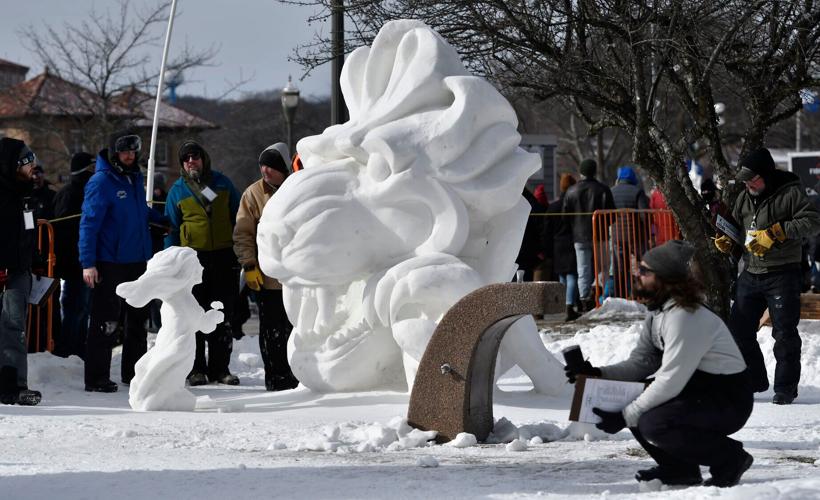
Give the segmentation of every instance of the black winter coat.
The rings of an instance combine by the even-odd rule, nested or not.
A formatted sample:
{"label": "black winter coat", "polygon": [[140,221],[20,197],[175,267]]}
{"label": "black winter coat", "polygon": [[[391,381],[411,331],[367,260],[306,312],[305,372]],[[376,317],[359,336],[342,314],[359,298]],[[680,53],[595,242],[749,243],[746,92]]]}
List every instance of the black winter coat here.
{"label": "black winter coat", "polygon": [[[587,215],[577,215],[568,217],[572,224],[573,242],[578,243],[592,243],[592,217],[591,212],[601,209],[615,209],[612,193],[608,187],[594,179],[584,178],[567,190],[564,199],[564,213],[591,213]],[[607,236],[604,231],[600,240],[605,240]]]}
{"label": "black winter coat", "polygon": [[[572,231],[572,226],[568,216],[549,215],[545,218],[545,222],[543,230],[543,241],[545,247],[549,246],[548,251],[551,251],[554,274],[572,274],[577,273],[577,268]],[[547,214],[558,214],[562,213],[565,198],[561,198],[550,204],[547,210]]]}
{"label": "black winter coat", "polygon": [[30,195],[32,187],[31,183],[17,181],[17,158],[25,143],[9,138],[2,138],[0,142],[0,269],[7,269],[12,271],[29,270],[31,266],[36,229],[25,230],[24,211],[33,208],[28,206],[26,198]]}
{"label": "black winter coat", "polygon": [[74,215],[78,217],[54,223],[56,264],[56,275],[61,278],[78,280],[82,279],[82,268],[79,262],[79,255],[78,246],[80,217],[85,187],[92,174],[88,172],[85,172],[72,176],[69,182],[57,193],[54,203],[54,214],[57,219]]}
{"label": "black winter coat", "polygon": [[[527,221],[520,249],[516,261],[520,269],[525,271],[525,280],[528,281],[532,280],[533,271],[541,262],[541,257],[538,255],[543,252],[540,244],[542,228],[542,217],[530,215]],[[526,187],[521,195],[529,202],[531,209],[530,214],[544,213],[545,209]]]}

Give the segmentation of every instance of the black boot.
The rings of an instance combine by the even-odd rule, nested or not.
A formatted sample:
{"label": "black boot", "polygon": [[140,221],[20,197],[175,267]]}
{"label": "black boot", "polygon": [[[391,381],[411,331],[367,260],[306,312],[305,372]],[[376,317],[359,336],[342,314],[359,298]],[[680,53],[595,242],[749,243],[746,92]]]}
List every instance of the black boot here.
{"label": "black boot", "polygon": [[17,369],[11,366],[5,366],[0,369],[0,403],[9,405],[17,403],[19,392],[17,381]]}
{"label": "black boot", "polygon": [[285,375],[275,375],[269,378],[271,379],[266,381],[266,390],[271,391],[278,391],[289,390],[295,388],[300,384],[297,378],[291,374]]}
{"label": "black boot", "polygon": [[42,396],[39,391],[31,390],[27,388],[21,388],[18,394],[16,404],[23,406],[35,406],[41,402]]}
{"label": "black boot", "polygon": [[86,383],[85,388],[85,392],[91,392],[112,393],[118,391],[118,384],[114,382],[109,379],[104,379],[106,380],[101,380],[90,383]]}
{"label": "black boot", "polygon": [[581,316],[574,308],[571,304],[567,304],[569,305],[566,305],[566,315],[564,319],[565,322],[568,322],[573,321]]}
{"label": "black boot", "polygon": [[751,466],[753,462],[753,457],[744,450],[740,449],[739,453],[734,457],[725,463],[717,466],[711,466],[710,469],[712,477],[704,482],[704,486],[728,487],[735,486],[740,480],[742,476]]}
{"label": "black boot", "polygon": [[656,466],[651,468],[637,471],[635,477],[638,482],[647,482],[658,478],[664,485],[685,486],[689,486],[701,484],[703,480],[698,467],[696,467],[691,470],[683,470],[671,469],[660,466]]}

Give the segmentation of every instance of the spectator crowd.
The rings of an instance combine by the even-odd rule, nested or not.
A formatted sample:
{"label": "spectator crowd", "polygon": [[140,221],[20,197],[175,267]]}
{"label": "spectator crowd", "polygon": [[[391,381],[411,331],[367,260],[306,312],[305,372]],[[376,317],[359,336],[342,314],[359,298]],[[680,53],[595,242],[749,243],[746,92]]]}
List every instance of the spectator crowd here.
{"label": "spectator crowd", "polygon": [[[292,158],[285,143],[277,143],[265,149],[257,159],[261,179],[240,194],[229,178],[213,167],[206,147],[194,141],[184,142],[178,151],[179,177],[166,194],[163,186],[157,186],[154,207],[146,203],[144,176],[140,170],[141,138],[129,130],[112,133],[106,146],[95,155],[81,151],[71,157],[69,181],[56,193],[50,186],[34,153],[23,141],[0,137],[0,230],[5,235],[0,240],[0,398],[4,404],[37,405],[42,395],[27,386],[27,354],[36,342],[27,345],[26,325],[32,282],[47,274],[48,258],[42,250],[54,244],[54,275],[61,285],[51,321],[55,344],[53,354],[65,357],[75,355],[84,360],[85,391],[109,393],[129,384],[134,375],[134,365],[147,350],[147,329],[156,329],[160,320],[156,303],[136,309],[114,292],[120,283],[136,280],[145,270],[147,261],[163,247],[182,246],[194,249],[204,272],[202,281],[192,292],[200,305],[207,309],[214,300],[223,303],[226,320],[208,335],[197,332],[195,360],[186,381],[193,386],[211,383],[238,385],[241,380],[228,370],[233,340],[242,336],[242,324],[250,317],[248,300],[258,303],[260,320],[259,345],[265,369],[265,386],[272,391],[289,389],[299,385],[288,364],[286,346],[292,327],[285,312],[280,284],[259,270],[255,232],[265,204],[289,175]],[[112,348],[122,345],[120,382],[111,380]],[[37,241],[39,220],[51,221],[54,241]],[[35,314],[48,314],[48,308],[34,308]]]}

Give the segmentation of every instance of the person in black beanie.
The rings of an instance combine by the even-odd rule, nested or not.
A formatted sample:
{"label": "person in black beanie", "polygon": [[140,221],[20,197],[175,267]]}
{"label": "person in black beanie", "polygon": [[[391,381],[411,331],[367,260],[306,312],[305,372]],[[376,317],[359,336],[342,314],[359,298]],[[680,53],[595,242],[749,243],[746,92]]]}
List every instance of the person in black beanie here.
{"label": "person in black beanie", "polygon": [[743,427],[752,411],[753,397],[742,355],[724,322],[703,304],[704,287],[692,269],[693,245],[673,239],[645,253],[639,266],[634,295],[649,309],[636,345],[626,360],[609,366],[595,367],[587,360],[580,367],[564,368],[571,383],[579,374],[623,381],[643,381],[654,374],[654,380],[639,397],[618,412],[592,409],[602,420],[595,426],[612,435],[628,427],[638,442],[656,462],[658,466],[636,472],[638,482],[658,480],[665,485],[693,485],[702,483],[700,465],[710,466],[711,478],[703,483],[708,486],[727,487],[735,485],[754,462],[740,442],[728,437]]}
{"label": "person in black beanie", "polygon": [[[768,308],[772,323],[772,335],[775,340],[773,351],[776,361],[773,404],[791,404],[796,397],[801,371],[801,354],[802,342],[797,327],[800,317],[800,298],[802,283],[802,239],[814,237],[820,230],[820,214],[808,199],[798,177],[790,172],[778,170],[768,149],[760,147],[741,158],[736,180],[745,183],[745,190],[738,195],[731,214],[745,232],[746,242],[743,251],[744,270],[737,279],[729,326],[749,368],[754,392],[763,392],[770,388],[762,351],[757,341],[757,330],[764,311]],[[715,239],[716,248],[725,253],[732,253],[734,243],[727,235]]]}
{"label": "person in black beanie", "polygon": [[[563,213],[572,214],[566,218],[571,225],[578,273],[578,286],[582,312],[587,312],[595,307],[595,291],[592,286],[597,286],[602,290],[609,276],[610,264],[606,232],[602,231],[597,240],[593,242],[592,212],[601,209],[615,209],[613,197],[609,187],[595,179],[598,164],[592,159],[584,159],[578,167],[582,177],[578,183],[569,188],[564,197]],[[596,281],[593,258],[593,245],[596,245],[601,264]]]}
{"label": "person in black beanie", "polygon": [[287,357],[287,344],[292,328],[284,308],[282,286],[276,279],[264,275],[259,268],[256,238],[257,227],[265,205],[276,192],[290,174],[288,168],[289,152],[285,143],[276,143],[265,149],[257,159],[262,178],[248,187],[243,194],[234,231],[234,250],[244,271],[245,280],[249,288],[253,290],[257,298],[260,324],[259,343],[265,370],[265,386],[268,391],[290,390],[298,385],[298,381],[292,373]]}
{"label": "person in black beanie", "polygon": [[95,171],[95,157],[87,152],[78,152],[72,156],[70,163],[70,179],[58,192],[55,198],[54,213],[56,219],[62,219],[54,223],[56,264],[55,275],[63,280],[63,286],[60,298],[62,313],[61,331],[56,343],[55,354],[64,357],[76,355],[84,359],[90,309],[91,290],[83,280],[78,248],[80,219],[84,197],[85,186]]}
{"label": "person in black beanie", "polygon": [[31,269],[36,229],[36,224],[29,196],[32,189],[32,172],[35,166],[35,155],[23,141],[5,137],[0,139],[0,234],[0,272],[3,278],[0,299],[3,303],[0,307],[0,401],[4,404],[37,405],[42,397],[38,391],[29,390],[27,384],[27,355],[25,343],[25,327],[28,298],[31,287]]}

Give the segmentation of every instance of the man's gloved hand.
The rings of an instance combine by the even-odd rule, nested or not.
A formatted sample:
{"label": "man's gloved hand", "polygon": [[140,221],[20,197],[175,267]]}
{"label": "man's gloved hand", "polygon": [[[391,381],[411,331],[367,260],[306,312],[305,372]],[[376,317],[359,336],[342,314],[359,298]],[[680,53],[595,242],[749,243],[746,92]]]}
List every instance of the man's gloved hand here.
{"label": "man's gloved hand", "polygon": [[591,364],[589,361],[585,361],[580,367],[574,369],[568,366],[565,366],[564,369],[566,375],[569,383],[575,383],[577,375],[584,375],[588,376],[601,377],[602,373],[600,369],[593,366]]}
{"label": "man's gloved hand", "polygon": [[786,240],[786,234],[780,223],[776,223],[767,229],[747,232],[747,236],[752,237],[752,240],[747,243],[746,248],[752,253],[757,256],[762,256],[769,251],[776,241],[782,242]]}
{"label": "man's gloved hand", "polygon": [[610,412],[597,408],[593,408],[591,412],[600,417],[602,421],[594,425],[599,429],[609,434],[614,434],[620,431],[626,427],[626,422],[621,412]]}
{"label": "man's gloved hand", "polygon": [[255,291],[259,291],[262,287],[264,282],[264,278],[257,264],[245,270],[245,279],[247,284],[251,289]]}
{"label": "man's gloved hand", "polygon": [[720,252],[728,254],[732,251],[733,241],[727,236],[722,234],[722,236],[715,238],[714,241],[715,246]]}

